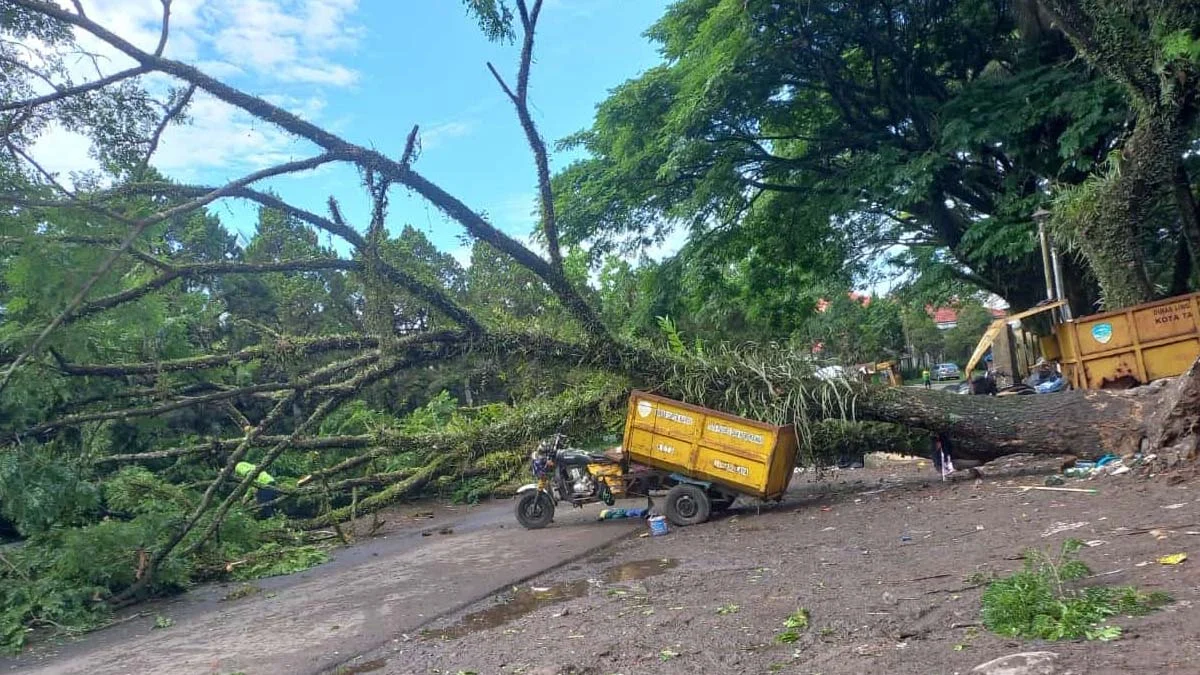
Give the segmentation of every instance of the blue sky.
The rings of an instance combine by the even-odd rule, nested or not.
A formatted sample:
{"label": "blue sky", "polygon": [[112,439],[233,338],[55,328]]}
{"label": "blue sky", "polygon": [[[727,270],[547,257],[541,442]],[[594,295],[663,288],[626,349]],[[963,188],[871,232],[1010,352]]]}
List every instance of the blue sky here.
{"label": "blue sky", "polygon": [[[458,0],[174,0],[168,56],[192,63],[237,87],[269,99],[356,142],[398,157],[412,124],[421,125],[423,146],[417,169],[511,234],[526,236],[534,226],[536,179],[528,148],[513,110],[485,67],[490,60],[510,79],[516,70],[517,47],[488,43]],[[613,87],[658,63],[658,53],[641,34],[663,13],[667,0],[547,0],[540,25],[530,92],[535,120],[549,144],[590,124],[595,107]],[[216,184],[274,163],[311,155],[315,150],[208,97],[198,97],[192,108],[193,125],[169,130],[155,165],[180,181]],[[362,228],[368,206],[355,171],[331,168],[269,184],[294,204],[322,212],[329,195],[337,196],[351,222]],[[157,40],[159,0],[83,0],[90,16],[148,48]],[[394,230],[408,222],[425,232],[441,248],[462,255],[462,229],[418,198],[395,189],[389,224]],[[63,172],[88,165],[83,140],[62,131],[51,133],[37,148],[52,167]],[[227,226],[247,233],[252,228],[253,210],[244,204],[216,208]],[[124,59],[114,54],[105,71],[125,67]],[[563,168],[570,157],[554,155],[551,169]]]}

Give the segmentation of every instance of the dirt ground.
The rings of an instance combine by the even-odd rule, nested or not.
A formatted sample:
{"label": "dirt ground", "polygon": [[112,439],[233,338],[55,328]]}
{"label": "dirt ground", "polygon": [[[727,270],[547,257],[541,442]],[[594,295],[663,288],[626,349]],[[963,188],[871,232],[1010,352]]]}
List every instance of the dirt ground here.
{"label": "dirt ground", "polygon": [[[116,618],[113,626],[71,639],[40,636],[19,657],[0,656],[0,671],[46,675],[124,675],[135,674],[208,675],[293,673],[299,675],[331,671],[349,658],[388,643],[394,636],[419,631],[422,625],[565,562],[588,555],[633,532],[640,524],[626,521],[595,522],[595,512],[563,511],[554,527],[533,533],[517,526],[510,501],[499,501],[474,507],[430,504],[397,507],[380,514],[385,523],[372,538],[365,538],[371,519],[359,523],[364,537],[350,547],[334,549],[331,561],[300,573],[243,583],[202,584],[182,595],[132,607]],[[160,617],[170,627],[156,628]]]}
{"label": "dirt ground", "polygon": [[[1048,651],[1058,654],[1056,673],[1200,673],[1200,504],[1196,479],[1173,485],[1169,478],[1102,477],[1091,481],[1069,481],[1066,487],[1094,487],[1099,494],[1016,490],[1013,485],[1040,485],[1059,460],[1014,457],[986,469],[983,481],[940,482],[927,466],[843,471],[820,483],[800,473],[788,500],[773,509],[736,509],[723,518],[658,537],[628,537],[601,553],[521,584],[340,666],[339,673],[624,673],[914,673],[967,673],[978,664],[1015,652]],[[1169,592],[1177,602],[1149,617],[1114,619],[1126,634],[1116,642],[1040,642],[1000,638],[979,627],[981,591],[973,575],[1015,570],[1026,547],[1056,548],[1068,537],[1091,542],[1081,556],[1103,582]],[[777,642],[785,618],[802,607],[809,612],[810,625],[792,645]],[[1158,556],[1189,551],[1193,559],[1171,567],[1154,562]]]}

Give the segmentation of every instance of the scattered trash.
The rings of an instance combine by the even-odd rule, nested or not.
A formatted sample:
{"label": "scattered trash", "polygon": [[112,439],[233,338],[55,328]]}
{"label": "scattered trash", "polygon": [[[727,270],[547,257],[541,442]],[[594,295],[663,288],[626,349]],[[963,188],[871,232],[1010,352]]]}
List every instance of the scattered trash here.
{"label": "scattered trash", "polygon": [[1128,473],[1131,471],[1130,467],[1122,465],[1114,468],[1109,473],[1114,476],[1123,474]]}
{"label": "scattered trash", "polygon": [[535,593],[544,593],[552,590],[548,587],[538,587],[530,586],[530,590]]}
{"label": "scattered trash", "polygon": [[1091,540],[1086,542],[1085,541],[1085,546],[1090,547],[1096,547],[1104,545],[1110,542],[1103,540]]}
{"label": "scattered trash", "polygon": [[1049,486],[1060,486],[1065,484],[1065,480],[1063,476],[1059,475],[1052,475],[1047,477],[1044,481],[1044,485]]}
{"label": "scattered trash", "polygon": [[666,518],[660,515],[649,518],[650,535],[655,536],[659,536],[668,534],[668,530]]}
{"label": "scattered trash", "polygon": [[906,534],[901,536],[900,539],[901,542],[910,542],[912,541],[912,537]]}
{"label": "scattered trash", "polygon": [[974,667],[970,672],[980,675],[998,675],[1006,673],[1052,673],[1056,671],[1055,663],[1059,657],[1058,653],[1048,652],[1024,652],[1009,655],[992,660]]}
{"label": "scattered trash", "polygon": [[835,527],[831,526],[825,528],[824,529],[823,527],[822,532],[826,532],[835,531],[836,529]]}
{"label": "scattered trash", "polygon": [[1163,556],[1157,559],[1157,562],[1164,565],[1177,565],[1187,560],[1188,556],[1187,553],[1182,552]]}
{"label": "scattered trash", "polygon": [[1052,536],[1064,532],[1081,528],[1087,526],[1088,522],[1064,523],[1059,522],[1054,524],[1040,535],[1044,538]]}
{"label": "scattered trash", "polygon": [[621,519],[642,518],[646,516],[648,511],[644,508],[632,508],[628,509],[622,508],[612,508],[602,510],[599,515],[599,520],[612,520]]}
{"label": "scattered trash", "polygon": [[1032,486],[998,486],[1002,488],[1018,489],[1024,492],[1032,490],[1069,492],[1093,494],[1098,494],[1098,490],[1091,488],[1078,488],[1056,487]]}
{"label": "scattered trash", "polygon": [[1176,504],[1167,505],[1160,507],[1167,510],[1172,510],[1181,508],[1185,507],[1188,503],[1178,503]]}
{"label": "scattered trash", "polygon": [[1167,534],[1164,530],[1158,529],[1152,529],[1147,532],[1157,540],[1164,540],[1168,538]]}

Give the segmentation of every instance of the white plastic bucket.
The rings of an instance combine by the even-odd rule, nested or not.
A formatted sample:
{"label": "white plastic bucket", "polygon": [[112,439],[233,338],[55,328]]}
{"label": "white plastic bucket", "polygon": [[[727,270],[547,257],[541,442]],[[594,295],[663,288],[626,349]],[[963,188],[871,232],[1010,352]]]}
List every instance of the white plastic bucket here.
{"label": "white plastic bucket", "polygon": [[648,519],[651,536],[659,536],[667,534],[668,530],[666,518],[660,515],[658,516],[654,516]]}

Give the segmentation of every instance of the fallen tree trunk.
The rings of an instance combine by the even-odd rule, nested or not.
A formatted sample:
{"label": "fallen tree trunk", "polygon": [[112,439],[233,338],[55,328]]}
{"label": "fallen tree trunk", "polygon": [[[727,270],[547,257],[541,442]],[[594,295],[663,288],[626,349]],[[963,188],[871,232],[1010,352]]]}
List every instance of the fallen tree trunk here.
{"label": "fallen tree trunk", "polygon": [[[731,354],[724,361],[666,365],[645,354],[625,355],[625,372],[640,372],[643,380],[662,382],[658,390],[674,398],[774,423],[796,423],[801,430],[822,419],[881,422],[930,431],[951,438],[956,457],[989,461],[1004,455],[1020,453],[1073,455],[1084,458],[1112,454],[1125,455],[1140,451],[1156,453],[1171,463],[1196,459],[1200,433],[1200,360],[1179,378],[1127,391],[1072,391],[1049,394],[1001,397],[961,395],[915,388],[890,388],[854,383],[821,383],[785,364],[771,364],[760,356]],[[658,377],[646,377],[646,368],[657,370]]]}
{"label": "fallen tree trunk", "polygon": [[987,461],[1008,454],[1021,453],[1073,455],[1086,458],[1109,454],[1126,455],[1138,452],[1154,452],[1170,465],[1196,459],[1200,443],[1200,360],[1183,375],[1174,380],[1126,391],[1074,391],[1043,395],[1002,397],[953,395],[915,389],[863,399],[860,409],[864,418],[922,428],[949,436],[955,443],[955,455]]}

